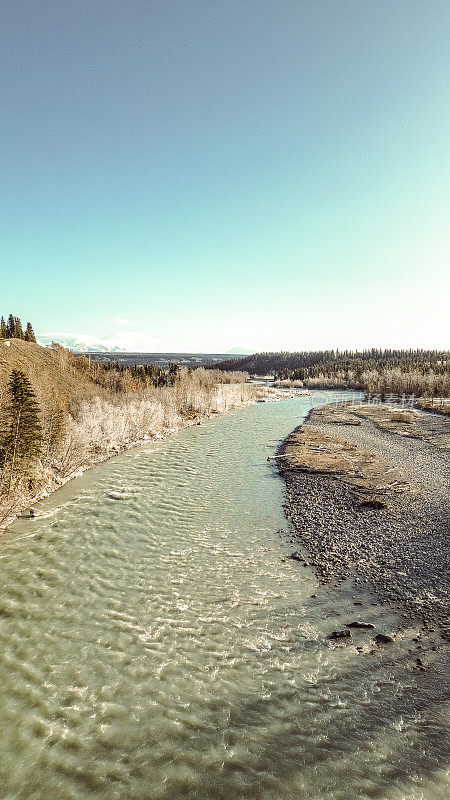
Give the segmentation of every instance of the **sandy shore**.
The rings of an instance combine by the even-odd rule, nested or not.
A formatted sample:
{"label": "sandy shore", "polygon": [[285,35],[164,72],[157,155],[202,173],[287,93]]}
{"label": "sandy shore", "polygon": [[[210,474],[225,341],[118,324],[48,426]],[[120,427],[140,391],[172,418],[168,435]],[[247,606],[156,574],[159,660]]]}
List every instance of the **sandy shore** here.
{"label": "sandy shore", "polygon": [[342,581],[352,575],[357,585],[373,586],[381,600],[400,603],[407,615],[420,620],[429,631],[436,626],[446,638],[450,638],[450,575],[449,540],[450,504],[448,488],[450,482],[449,458],[450,420],[435,415],[411,413],[404,421],[386,406],[377,409],[364,407],[354,408],[314,410],[301,427],[282,443],[277,463],[286,483],[286,513],[292,522],[298,544],[308,550],[307,559],[324,581]]}

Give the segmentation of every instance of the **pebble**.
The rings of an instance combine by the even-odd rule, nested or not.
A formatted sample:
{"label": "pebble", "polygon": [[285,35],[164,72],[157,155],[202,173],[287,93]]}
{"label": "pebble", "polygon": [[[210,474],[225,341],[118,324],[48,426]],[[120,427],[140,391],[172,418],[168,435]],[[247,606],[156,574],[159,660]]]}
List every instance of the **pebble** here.
{"label": "pebble", "polygon": [[374,637],[374,641],[378,644],[385,643],[393,643],[395,639],[391,636],[386,634],[379,633]]}
{"label": "pebble", "polygon": [[358,621],[353,621],[349,623],[346,623],[347,627],[351,628],[368,629],[374,629],[375,625],[371,623],[364,622]]}
{"label": "pebble", "polygon": [[341,639],[346,639],[351,638],[351,634],[349,630],[341,630],[337,631],[334,631],[330,634],[328,638],[332,640]]}
{"label": "pebble", "polygon": [[[448,555],[448,520],[450,516],[450,504],[447,488],[449,478],[448,453],[419,439],[405,438],[381,431],[365,422],[347,432],[352,443],[383,458],[391,464],[400,466],[406,478],[417,489],[412,494],[395,496],[387,509],[362,514],[350,491],[343,482],[321,474],[287,472],[284,476],[286,484],[286,512],[308,553],[307,563],[316,567],[322,584],[354,576],[356,586],[373,586],[382,602],[389,606],[394,603],[402,605],[405,612],[439,629],[444,636],[450,638],[450,618],[448,600],[450,593],[450,575],[446,567]],[[353,605],[362,605],[362,600],[356,600]],[[327,427],[320,425],[323,433]],[[329,433],[337,435],[333,428]]]}

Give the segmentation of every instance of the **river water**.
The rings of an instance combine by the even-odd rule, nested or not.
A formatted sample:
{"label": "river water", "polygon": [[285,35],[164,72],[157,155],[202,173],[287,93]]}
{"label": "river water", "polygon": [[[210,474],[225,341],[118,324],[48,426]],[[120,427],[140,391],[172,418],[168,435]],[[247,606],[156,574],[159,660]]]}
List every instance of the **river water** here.
{"label": "river water", "polygon": [[[402,667],[399,646],[371,654],[331,643],[326,637],[353,608],[352,597],[319,586],[311,570],[292,560],[281,561],[291,548],[277,530],[289,530],[282,510],[283,484],[266,458],[307,413],[310,398],[300,397],[277,403],[257,404],[186,430],[169,439],[129,451],[85,474],[40,505],[41,519],[16,522],[1,541],[0,674],[1,800],[112,800],[195,799],[320,800],[449,800],[449,787],[439,671],[424,674]],[[365,598],[371,618],[382,613]]]}

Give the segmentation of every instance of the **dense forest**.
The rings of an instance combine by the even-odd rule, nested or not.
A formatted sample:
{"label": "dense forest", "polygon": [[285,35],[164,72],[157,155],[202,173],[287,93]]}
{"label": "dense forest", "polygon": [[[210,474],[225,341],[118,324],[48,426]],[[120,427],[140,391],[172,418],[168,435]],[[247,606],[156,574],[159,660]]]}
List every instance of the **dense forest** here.
{"label": "dense forest", "polygon": [[391,350],[371,349],[360,351],[345,351],[333,350],[329,351],[262,353],[235,360],[220,362],[217,366],[222,369],[232,368],[246,371],[256,375],[274,374],[276,385],[293,385],[311,388],[333,388],[362,390],[383,395],[388,393],[407,394],[432,397],[450,397],[450,352],[433,350]]}

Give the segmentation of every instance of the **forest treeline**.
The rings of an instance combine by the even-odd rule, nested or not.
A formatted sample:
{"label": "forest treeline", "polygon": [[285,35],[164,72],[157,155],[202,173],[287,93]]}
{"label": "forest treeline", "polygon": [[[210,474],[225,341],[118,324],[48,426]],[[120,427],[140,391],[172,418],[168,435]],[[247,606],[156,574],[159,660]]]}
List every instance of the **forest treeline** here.
{"label": "forest treeline", "polygon": [[[184,368],[184,375],[191,375],[193,371],[190,367],[182,368],[175,362],[170,363],[166,368],[156,366],[152,364],[143,364],[125,365],[116,361],[106,362],[100,362],[84,355],[76,355],[75,365],[82,374],[88,372],[91,379],[100,386],[105,387],[112,391],[119,392],[140,391],[144,388],[152,387],[172,386],[177,382]],[[244,383],[248,377],[247,373],[236,371],[226,371],[214,370],[216,381],[223,384],[230,383]]]}
{"label": "forest treeline", "polygon": [[48,348],[17,338],[5,337],[0,346],[0,522],[7,520],[19,509],[48,493],[84,468],[120,451],[135,442],[163,436],[203,417],[237,407],[254,399],[256,388],[246,383],[247,375],[201,368],[190,370],[171,363],[167,369],[156,368],[151,365],[128,367],[91,361],[88,357],[77,356],[56,343]]}
{"label": "forest treeline", "polygon": [[19,317],[13,316],[11,313],[8,317],[6,323],[3,316],[1,316],[0,325],[0,339],[12,339],[14,338],[30,342],[36,342],[36,339],[33,328],[30,322],[27,322],[25,330],[23,330],[22,323]]}
{"label": "forest treeline", "polygon": [[433,350],[391,350],[372,349],[360,351],[329,351],[262,353],[235,360],[220,362],[217,368],[228,369],[232,363],[234,368],[258,375],[272,374],[275,378],[275,385],[314,388],[353,389],[379,394],[383,397],[387,394],[410,394],[427,397],[450,397],[450,352]]}

